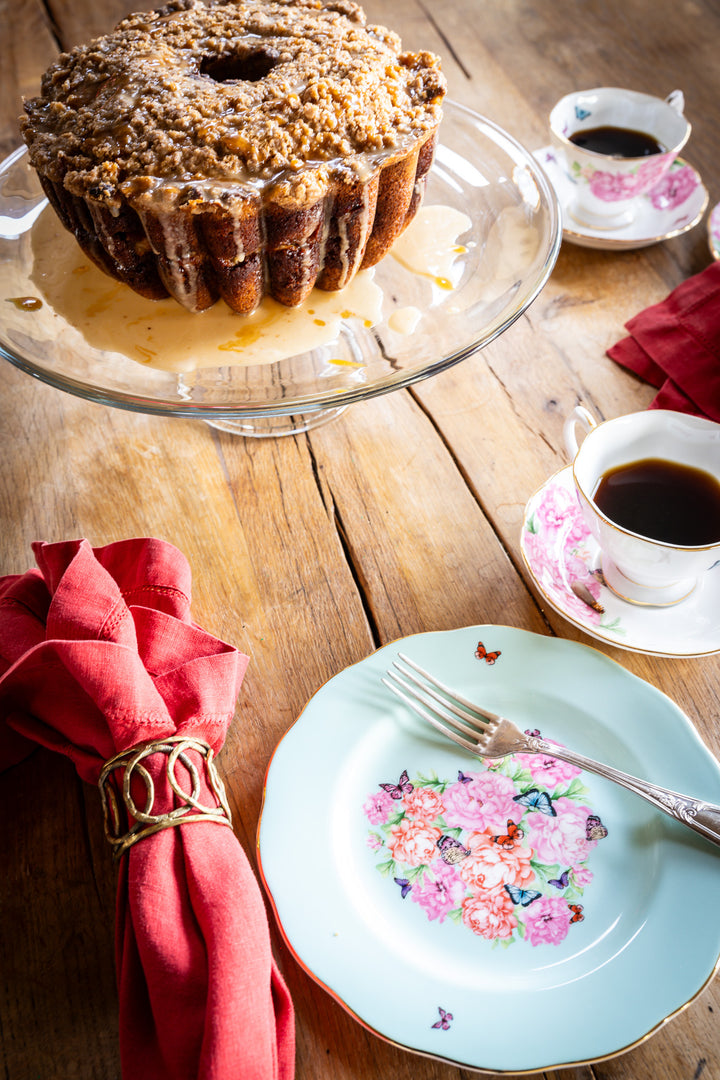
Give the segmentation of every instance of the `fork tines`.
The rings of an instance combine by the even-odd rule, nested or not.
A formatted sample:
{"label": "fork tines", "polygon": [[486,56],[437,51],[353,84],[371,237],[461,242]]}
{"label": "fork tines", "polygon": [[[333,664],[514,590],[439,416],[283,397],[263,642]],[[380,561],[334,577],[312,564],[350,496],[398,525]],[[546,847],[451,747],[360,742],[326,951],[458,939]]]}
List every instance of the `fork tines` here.
{"label": "fork tines", "polygon": [[403,653],[398,653],[401,662],[393,661],[393,669],[387,671],[388,678],[382,678],[383,683],[423,718],[443,734],[473,753],[482,752],[482,745],[501,718],[496,714],[483,709],[459,695],[420,667]]}

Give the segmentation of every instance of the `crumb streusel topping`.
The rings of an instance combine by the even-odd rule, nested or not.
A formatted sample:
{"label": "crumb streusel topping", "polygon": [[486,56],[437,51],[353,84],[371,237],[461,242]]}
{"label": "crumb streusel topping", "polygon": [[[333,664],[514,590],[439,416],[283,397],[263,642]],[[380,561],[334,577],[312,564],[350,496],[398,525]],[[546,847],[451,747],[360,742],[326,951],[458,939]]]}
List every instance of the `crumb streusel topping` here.
{"label": "crumb streusel topping", "polygon": [[74,194],[113,206],[167,187],[176,199],[199,182],[215,181],[215,196],[227,183],[272,189],[276,197],[307,201],[318,197],[337,170],[353,169],[362,179],[438,125],[445,85],[438,58],[429,52],[403,53],[398,35],[381,26],[368,26],[362,8],[346,0],[173,0],[160,10],[130,15],[111,33],[61,55],[43,77],[40,96],[27,101],[22,128],[33,166]]}

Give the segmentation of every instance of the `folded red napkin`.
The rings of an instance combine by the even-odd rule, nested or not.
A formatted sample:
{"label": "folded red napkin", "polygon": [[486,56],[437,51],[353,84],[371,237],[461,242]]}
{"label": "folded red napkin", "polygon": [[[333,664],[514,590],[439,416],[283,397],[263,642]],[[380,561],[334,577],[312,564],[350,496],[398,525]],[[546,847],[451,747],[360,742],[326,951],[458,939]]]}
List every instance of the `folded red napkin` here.
{"label": "folded red napkin", "polygon": [[608,350],[608,355],[615,361],[633,371],[659,390],[650,407],[686,412],[720,422],[720,262],[715,262],[703,271],[682,283],[665,300],[646,309],[628,322],[626,328],[630,334]]}
{"label": "folded red napkin", "polygon": [[[155,747],[129,777],[129,792],[138,813],[166,823],[128,847],[120,859],[116,928],[122,1070],[127,1080],[291,1080],[294,1070],[294,1027],[292,1003],[271,954],[267,916],[260,889],[223,809],[224,791],[213,788],[213,766],[205,763],[223,744],[248,658],[195,625],[190,618],[190,571],[184,556],[169,543],[138,538],[93,549],[86,540],[32,545],[39,569],[0,579],[0,769],[19,760],[37,743],[70,756],[83,780],[97,783],[107,759],[153,739]],[[108,769],[106,830],[115,842],[127,828],[147,825],[133,817],[119,826],[112,809],[115,802],[123,810],[120,767]],[[153,780],[154,802],[148,794],[148,776]],[[172,750],[179,754],[168,773]],[[170,823],[185,816],[185,825]]]}

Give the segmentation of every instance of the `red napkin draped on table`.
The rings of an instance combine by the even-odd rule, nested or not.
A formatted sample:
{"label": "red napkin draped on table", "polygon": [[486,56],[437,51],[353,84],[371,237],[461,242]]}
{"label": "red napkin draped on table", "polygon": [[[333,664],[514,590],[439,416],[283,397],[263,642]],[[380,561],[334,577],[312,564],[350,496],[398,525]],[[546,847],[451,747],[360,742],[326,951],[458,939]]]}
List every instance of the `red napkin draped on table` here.
{"label": "red napkin draped on table", "polygon": [[[68,755],[85,781],[97,782],[106,759],[143,742],[183,735],[205,740],[215,753],[223,745],[248,658],[196,626],[190,619],[190,571],[184,556],[170,544],[152,539],[135,539],[93,549],[86,540],[32,545],[39,569],[0,579],[0,768],[19,761],[37,743]],[[121,858],[117,900],[116,943],[122,1068],[127,1080],[291,1080],[294,1070],[294,1027],[292,1003],[271,954],[268,923],[262,896],[248,861],[231,828],[214,820],[165,828],[136,842]],[[156,786],[152,813],[171,811],[179,803],[165,774],[167,755],[156,751],[142,763]],[[218,802],[208,782],[200,754],[190,750],[184,756],[196,765],[196,801],[217,811]],[[142,783],[132,780],[136,807],[145,811],[148,796]],[[190,774],[180,764],[175,771],[183,791],[191,789]]]}
{"label": "red napkin draped on table", "polygon": [[720,422],[720,261],[679,285],[664,301],[645,309],[625,325],[630,335],[609,349],[608,354],[612,359],[633,371],[659,390],[650,407],[686,412]]}

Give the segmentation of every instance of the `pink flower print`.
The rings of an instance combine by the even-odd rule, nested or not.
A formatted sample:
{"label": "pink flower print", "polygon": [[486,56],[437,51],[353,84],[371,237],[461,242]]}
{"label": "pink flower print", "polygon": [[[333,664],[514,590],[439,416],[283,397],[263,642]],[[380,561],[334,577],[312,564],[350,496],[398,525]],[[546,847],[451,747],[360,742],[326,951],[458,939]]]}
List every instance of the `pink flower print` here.
{"label": "pink flower print", "polygon": [[526,938],[534,946],[542,944],[549,944],[558,945],[566,936],[570,926],[571,912],[566,901],[560,897],[543,896],[532,904],[527,910],[525,921]]}
{"label": "pink flower print", "polygon": [[577,513],[577,501],[574,493],[559,485],[548,488],[545,497],[537,509],[537,516],[546,528],[552,530],[561,528],[569,518],[573,518]]}
{"label": "pink flower print", "polygon": [[648,192],[658,183],[669,169],[672,159],[672,155],[658,155],[651,158],[643,163],[638,170],[637,175],[637,188],[640,193]]}
{"label": "pink flower print", "polygon": [[653,207],[659,210],[672,209],[683,203],[692,194],[699,182],[696,174],[690,166],[681,166],[680,168],[670,171],[648,194]]}
{"label": "pink flower print", "polygon": [[636,193],[638,186],[636,176],[631,174],[621,175],[596,170],[589,179],[589,187],[592,194],[600,200],[611,202],[632,198]]}
{"label": "pink flower print", "polygon": [[518,822],[522,816],[522,808],[512,800],[516,792],[513,782],[509,777],[494,772],[466,774],[473,778],[467,783],[459,782],[453,785],[444,793],[445,819],[448,825],[481,831],[488,829],[496,833],[504,830],[508,819]]}
{"label": "pink flower print", "polygon": [[546,588],[553,588],[562,594],[565,590],[563,569],[558,560],[553,558],[555,550],[551,543],[547,542],[542,538],[533,537],[532,542],[527,545],[528,558],[536,574],[542,581]]}
{"label": "pink flower print", "polygon": [[590,811],[588,807],[579,805],[571,799],[564,797],[552,801],[557,817],[550,817],[538,812],[530,812],[523,822],[529,841],[535,852],[535,857],[539,862],[549,865],[559,864],[569,866],[585,862],[591,850],[596,846],[596,842],[586,840],[586,823]]}
{"label": "pink flower print", "polygon": [[363,809],[369,821],[373,824],[383,824],[387,819],[394,805],[394,801],[389,794],[383,791],[379,791],[369,796],[364,805]]}
{"label": "pink flower print", "polygon": [[531,848],[518,842],[509,847],[502,846],[494,842],[492,833],[470,833],[467,843],[472,853],[458,865],[460,875],[470,889],[478,891],[498,888],[508,883],[523,888],[535,878],[535,872],[530,863],[533,853]]}
{"label": "pink flower print", "polygon": [[525,548],[529,563],[535,575],[542,583],[545,590],[561,599],[564,609],[584,622],[600,623],[601,615],[589,607],[572,593],[568,591],[568,584],[578,580],[583,582],[597,599],[600,593],[600,588],[588,574],[589,552],[569,553],[565,551],[562,557],[562,561],[552,558],[556,550],[542,537],[526,534]]}
{"label": "pink flower print", "polygon": [[573,883],[579,888],[583,888],[589,885],[593,879],[593,872],[588,868],[584,866],[572,866],[570,869],[570,875]]}
{"label": "pink flower print", "polygon": [[549,561],[548,556],[549,547],[547,541],[543,532],[532,532],[526,531],[524,536],[527,555],[528,559],[533,567],[539,572],[547,567],[551,572],[554,564]]}
{"label": "pink flower print", "polygon": [[[530,771],[534,780],[542,784],[548,791],[552,791],[561,786],[566,788],[573,779],[581,773],[581,768],[547,755],[517,754],[513,759],[519,764]],[[552,743],[553,739],[544,741]]]}
{"label": "pink flower print", "polygon": [[422,821],[416,821],[408,817],[403,817],[399,823],[391,827],[387,845],[394,859],[413,867],[431,863],[437,854],[437,842],[441,835],[441,831],[437,828],[428,825]]}
{"label": "pink flower print", "polygon": [[485,891],[479,894],[467,896],[462,904],[462,918],[465,925],[474,933],[491,941],[497,938],[510,938],[517,926],[517,920],[514,914],[512,901],[504,888],[501,886],[493,890]]}
{"label": "pink flower print", "polygon": [[[384,861],[377,868],[390,875],[404,900],[409,896],[429,921],[443,922],[450,916],[461,920],[465,928],[488,941],[509,944],[522,935],[530,945],[562,943],[572,924],[583,920],[583,906],[575,902],[594,878],[585,863],[598,838],[609,834],[598,816],[563,794],[548,801],[548,793],[563,792],[581,770],[553,757],[551,752],[544,755],[514,755],[513,780],[503,768],[493,772],[484,761],[481,772],[458,773],[458,781],[432,781],[420,776],[411,784],[406,773],[402,800],[383,790],[366,797],[365,814],[379,818],[382,829],[368,829],[367,846]],[[519,804],[514,799],[525,786],[530,769],[536,782],[535,797]],[[555,818],[540,811],[554,808]]]}
{"label": "pink flower print", "polygon": [[444,808],[442,800],[435,791],[426,787],[415,786],[412,791],[404,797],[403,803],[407,813],[426,822],[431,822],[443,813]]}
{"label": "pink flower print", "polygon": [[412,900],[418,903],[424,910],[429,920],[437,919],[441,924],[450,910],[459,907],[466,892],[465,885],[458,875],[456,869],[446,864],[441,860],[436,860],[425,875],[423,881],[414,885],[410,894]]}
{"label": "pink flower print", "polygon": [[586,551],[580,552],[566,549],[564,560],[567,573],[571,581],[582,580],[587,576],[587,561],[589,557]]}
{"label": "pink flower print", "polygon": [[576,500],[568,520],[568,526],[565,538],[565,546],[570,549],[579,548],[586,543],[590,535],[590,531],[582,517]]}

